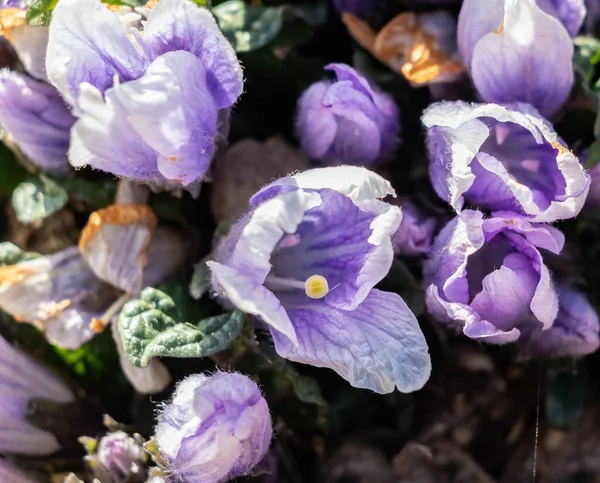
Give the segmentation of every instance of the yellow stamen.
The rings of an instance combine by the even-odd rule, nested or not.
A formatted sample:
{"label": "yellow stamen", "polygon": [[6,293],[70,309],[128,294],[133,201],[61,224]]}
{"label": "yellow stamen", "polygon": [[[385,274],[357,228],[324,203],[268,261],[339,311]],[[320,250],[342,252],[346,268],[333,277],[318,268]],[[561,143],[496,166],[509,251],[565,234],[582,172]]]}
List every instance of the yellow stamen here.
{"label": "yellow stamen", "polygon": [[320,299],[326,296],[329,291],[329,286],[326,278],[320,275],[312,275],[306,280],[305,285],[305,292],[307,296],[313,299]]}

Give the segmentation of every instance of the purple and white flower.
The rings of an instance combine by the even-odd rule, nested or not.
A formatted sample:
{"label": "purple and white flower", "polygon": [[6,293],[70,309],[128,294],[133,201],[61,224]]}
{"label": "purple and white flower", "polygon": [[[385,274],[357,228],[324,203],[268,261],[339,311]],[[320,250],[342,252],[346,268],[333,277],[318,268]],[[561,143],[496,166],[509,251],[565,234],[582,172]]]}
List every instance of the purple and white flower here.
{"label": "purple and white flower", "polygon": [[109,9],[98,0],[61,0],[53,13],[46,62],[48,76],[74,110],[78,119],[72,130],[69,160],[76,167],[87,165],[124,177],[161,186],[188,186],[203,179],[222,136],[220,131],[228,121],[228,109],[236,102],[243,89],[243,74],[233,48],[220,31],[211,13],[189,0],[162,0],[150,11],[142,33]]}
{"label": "purple and white flower", "polygon": [[42,171],[57,174],[65,174],[69,168],[67,153],[69,145],[70,130],[75,120],[57,91],[53,87],[18,73],[3,69],[0,73],[0,123],[6,134],[10,134],[11,140],[33,164]]}
{"label": "purple and white flower", "polygon": [[[55,436],[48,432],[35,427],[25,419],[29,412],[30,402],[35,399],[42,399],[59,403],[69,403],[74,400],[74,396],[70,389],[52,373],[31,358],[13,348],[6,340],[0,337],[0,452],[30,455],[43,455],[50,454],[60,449],[60,445]],[[0,468],[1,475],[7,468]]]}
{"label": "purple and white flower", "polygon": [[177,478],[181,478],[190,483],[219,483],[246,474],[263,459],[268,450],[272,436],[272,424],[268,406],[255,382],[240,373],[217,373],[211,376],[199,375],[190,376],[178,384],[173,399],[159,415],[156,431],[156,439],[162,455],[167,459],[168,467]]}
{"label": "purple and white flower", "polygon": [[346,164],[367,166],[392,154],[399,142],[400,127],[398,110],[393,98],[369,84],[366,78],[345,64],[330,64],[325,68],[335,74],[335,81],[325,80],[315,83],[305,91],[298,102],[296,128],[303,149],[310,158],[332,165]]}
{"label": "purple and white flower", "polygon": [[565,27],[571,36],[575,37],[581,28],[587,13],[586,5],[587,1],[585,0],[536,0],[539,7],[546,13],[559,20]]}
{"label": "purple and white flower", "polygon": [[422,120],[427,129],[427,140],[430,158],[430,177],[436,193],[460,213],[465,201],[492,210],[508,210],[523,214],[538,222],[549,222],[576,216],[584,205],[590,184],[589,176],[578,160],[546,120],[533,107],[523,104],[504,106],[493,104],[472,104],[459,101],[436,103],[425,111]]}
{"label": "purple and white flower", "polygon": [[498,213],[486,220],[480,211],[465,210],[448,224],[436,238],[430,258],[424,267],[427,306],[430,313],[441,322],[461,330],[467,337],[489,343],[500,344],[517,341],[521,335],[539,327],[548,331],[558,316],[558,296],[541,255],[540,248],[558,254],[564,245],[564,234],[549,225],[532,223],[513,213]]}
{"label": "purple and white flower", "polygon": [[582,356],[596,351],[600,345],[599,334],[599,321],[595,310],[583,294],[563,285],[556,285],[558,295],[559,307],[558,313],[553,325],[549,329],[543,330],[534,324],[524,324],[524,331],[521,344],[523,353],[529,356],[551,356],[555,357],[568,356]]}
{"label": "purple and white flower", "polygon": [[[458,46],[466,68],[470,72],[474,85],[484,101],[498,103],[526,102],[537,108],[543,115],[548,116],[557,111],[568,97],[573,83],[572,59],[573,55],[573,43],[568,31],[558,20],[547,13],[533,0],[464,0],[458,20]],[[559,1],[543,0],[545,6],[559,5]],[[568,25],[572,28],[577,24],[570,21]]]}
{"label": "purple and white flower", "polygon": [[353,385],[382,393],[392,392],[395,387],[406,393],[423,387],[429,376],[431,367],[426,342],[415,317],[399,295],[372,288],[388,274],[394,256],[392,238],[401,222],[401,209],[378,200],[393,192],[391,185],[381,177],[363,168],[343,166],[315,169],[278,180],[259,191],[250,201],[252,210],[233,226],[229,234],[216,248],[213,261],[207,263],[212,271],[212,283],[217,293],[239,309],[255,316],[270,328],[278,354],[290,360],[333,369]]}

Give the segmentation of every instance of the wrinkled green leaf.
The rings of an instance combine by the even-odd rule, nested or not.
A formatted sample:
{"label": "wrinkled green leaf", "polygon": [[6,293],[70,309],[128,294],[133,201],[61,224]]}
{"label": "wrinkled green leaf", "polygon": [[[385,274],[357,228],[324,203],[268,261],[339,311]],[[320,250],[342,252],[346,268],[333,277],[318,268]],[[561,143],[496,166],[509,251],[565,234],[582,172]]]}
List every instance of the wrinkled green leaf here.
{"label": "wrinkled green leaf", "polygon": [[15,245],[9,242],[2,242],[0,245],[0,266],[4,266],[16,264],[22,261],[29,260],[35,258],[39,256],[38,254],[29,252],[25,252]]}
{"label": "wrinkled green leaf", "polygon": [[247,52],[255,50],[266,45],[274,39],[281,30],[286,16],[299,17],[309,24],[314,25],[324,23],[326,16],[326,8],[324,4],[312,6],[287,6],[269,7],[248,5],[241,0],[229,0],[214,7],[212,11],[216,18],[224,35],[229,39],[237,52]]}
{"label": "wrinkled green leaf", "polygon": [[388,275],[382,280],[378,286],[381,290],[399,294],[412,311],[418,318],[423,312],[425,307],[424,292],[419,284],[415,279],[412,274],[403,262],[398,259],[394,259]]}
{"label": "wrinkled green leaf", "polygon": [[576,423],[583,409],[589,381],[589,375],[584,363],[580,363],[577,371],[566,372],[549,369],[547,375],[546,410],[547,418],[552,425],[560,429],[566,430],[572,428]]}
{"label": "wrinkled green leaf", "polygon": [[122,310],[119,321],[119,328],[127,355],[133,364],[140,367],[146,366],[151,358],[159,356],[174,357],[205,357],[226,349],[241,331],[246,316],[238,311],[202,320],[196,325],[178,320],[178,311],[173,299],[162,291],[152,288],[147,288],[142,291],[139,299],[128,302]]}
{"label": "wrinkled green leaf", "polygon": [[19,220],[24,223],[32,223],[42,219],[59,210],[66,205],[68,198],[68,193],[51,179],[42,175],[38,178],[33,178],[18,185],[14,191],[12,197],[12,205]]}
{"label": "wrinkled green leaf", "polygon": [[27,24],[31,26],[45,26],[49,25],[51,18],[52,12],[59,0],[35,0],[28,10],[26,16]]}

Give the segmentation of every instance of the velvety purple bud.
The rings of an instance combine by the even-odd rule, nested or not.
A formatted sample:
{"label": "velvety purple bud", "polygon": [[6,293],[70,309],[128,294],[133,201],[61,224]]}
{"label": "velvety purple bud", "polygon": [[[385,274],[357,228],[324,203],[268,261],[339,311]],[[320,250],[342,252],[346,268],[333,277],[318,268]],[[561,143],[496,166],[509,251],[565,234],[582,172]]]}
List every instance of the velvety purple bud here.
{"label": "velvety purple bud", "polygon": [[30,455],[43,455],[53,453],[61,447],[53,434],[37,428],[25,420],[29,412],[29,404],[34,399],[42,399],[62,403],[68,403],[74,401],[74,396],[70,389],[52,373],[31,358],[13,348],[7,341],[0,337],[0,452]]}
{"label": "velvety purple bud", "polygon": [[0,308],[10,314],[18,321],[32,323],[45,333],[46,337],[53,343],[71,349],[79,347],[93,336],[94,332],[90,327],[92,320],[100,317],[116,298],[114,289],[105,284],[96,277],[82,257],[77,247],[71,247],[50,255],[36,258],[0,268]]}
{"label": "velvety purple bud", "polygon": [[179,383],[171,403],[167,404],[159,416],[156,431],[156,439],[163,457],[167,459],[169,468],[175,475],[189,483],[219,483],[246,474],[263,459],[268,450],[272,437],[272,424],[268,406],[256,384],[246,376],[238,373],[217,373],[211,376],[193,375]]}
{"label": "velvety purple bud", "polygon": [[4,68],[0,73],[0,123],[6,132],[11,135],[12,140],[37,168],[43,171],[58,174],[65,174],[69,168],[67,153],[69,142],[70,130],[75,120],[56,89],[48,85]]}
{"label": "velvety purple bud", "polygon": [[118,431],[106,435],[100,440],[97,451],[98,459],[110,474],[114,483],[125,483],[130,476],[142,473],[145,467],[145,454],[144,450],[137,441],[124,432]]}
{"label": "velvety purple bud", "polygon": [[5,458],[0,458],[0,480],[3,483],[40,483],[40,481],[32,477],[15,466],[9,461]]}
{"label": "velvety purple bud", "polygon": [[584,295],[568,287],[558,285],[557,288],[559,304],[559,311],[552,327],[546,330],[542,330],[534,325],[528,325],[529,333],[524,332],[522,339],[522,349],[525,354],[531,356],[549,356],[553,357],[572,356],[582,356],[596,351],[600,345],[599,336],[599,323],[597,314]]}
{"label": "velvety purple bud", "polygon": [[399,203],[402,210],[402,220],[398,231],[393,235],[394,251],[396,255],[417,256],[429,253],[432,245],[433,235],[437,226],[437,219],[425,217],[415,205],[409,201]]}
{"label": "velvety purple bud", "polygon": [[270,328],[278,354],[290,360],[333,369],[353,385],[382,393],[392,392],[395,387],[406,393],[423,387],[429,376],[431,367],[426,342],[415,317],[399,295],[374,289],[390,269],[394,257],[392,239],[401,221],[401,210],[377,199],[393,193],[391,184],[366,168],[343,166],[311,170],[275,181],[254,195],[250,200],[251,210],[232,227],[229,235],[215,248],[213,261],[207,262],[212,272],[212,283],[216,293],[228,304],[255,316]]}
{"label": "velvety purple bud", "polygon": [[243,74],[233,48],[223,35],[210,11],[199,7],[190,0],[163,0],[151,9],[142,33],[123,20],[117,12],[111,12],[98,0],[61,0],[53,13],[46,62],[49,78],[72,106],[78,119],[72,131],[69,161],[76,167],[87,165],[121,176],[163,187],[189,186],[202,180],[228,123],[228,111],[243,91]]}
{"label": "velvety purple bud", "polygon": [[366,17],[375,7],[377,3],[377,0],[334,0],[334,5],[338,12],[343,13],[350,13],[359,17]]}
{"label": "velvety purple bud", "polygon": [[471,74],[473,82],[483,100],[487,102],[502,103],[525,102],[533,105],[545,116],[551,115],[560,108],[569,95],[573,81],[572,59],[573,55],[573,43],[568,31],[558,20],[542,11],[534,0],[465,0],[461,9],[458,24],[458,46],[465,65]]}
{"label": "velvety purple bud", "polygon": [[492,210],[506,210],[520,213],[538,222],[550,222],[576,216],[584,205],[590,184],[590,177],[578,160],[554,130],[551,124],[529,105],[519,104],[504,106],[493,104],[471,104],[458,101],[437,103],[429,107],[425,112],[422,119],[427,129],[427,141],[430,159],[430,177],[435,190],[441,198],[449,202],[456,211],[460,213],[465,201]]}
{"label": "velvety purple bud", "polygon": [[435,239],[431,257],[424,266],[424,281],[427,288],[426,299],[429,312],[440,321],[463,331],[468,337],[490,343],[499,344],[516,341],[528,328],[521,325],[525,321],[533,328],[541,327],[547,329],[552,326],[558,311],[558,297],[539,249],[559,253],[564,243],[564,237],[560,231],[548,225],[532,223],[512,213],[499,213],[486,220],[480,211],[465,210],[447,225]]}
{"label": "velvety purple bud", "polygon": [[335,74],[335,81],[325,80],[314,84],[305,91],[298,102],[296,128],[303,148],[309,157],[330,164],[370,165],[383,157],[390,156],[398,144],[400,128],[398,109],[392,97],[371,86],[367,80],[352,68],[344,64],[330,64],[325,68]]}

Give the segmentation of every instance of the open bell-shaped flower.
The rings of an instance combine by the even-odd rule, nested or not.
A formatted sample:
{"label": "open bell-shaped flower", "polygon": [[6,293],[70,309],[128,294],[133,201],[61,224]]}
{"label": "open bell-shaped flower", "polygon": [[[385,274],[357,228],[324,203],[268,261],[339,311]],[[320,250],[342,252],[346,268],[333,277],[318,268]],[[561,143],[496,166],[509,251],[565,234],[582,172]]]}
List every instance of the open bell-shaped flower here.
{"label": "open bell-shaped flower", "polygon": [[126,26],[117,12],[112,12],[98,0],[61,0],[53,12],[46,61],[48,76],[74,110],[78,119],[72,130],[69,160],[76,167],[87,165],[127,178],[164,187],[190,187],[203,179],[222,136],[220,132],[228,122],[228,110],[236,101],[243,89],[242,70],[231,45],[223,35],[209,10],[198,7],[192,0],[161,0],[150,11],[142,32]]}
{"label": "open bell-shaped flower", "polygon": [[436,103],[425,111],[422,120],[427,129],[427,139],[430,161],[430,177],[436,193],[459,213],[466,201],[491,210],[508,210],[523,214],[538,222],[550,222],[576,216],[584,205],[590,184],[589,175],[550,124],[531,106],[523,104],[503,106],[492,104],[470,104],[460,101]]}
{"label": "open bell-shaped flower", "polygon": [[0,124],[5,132],[10,135],[10,142],[16,144],[22,153],[38,168],[42,171],[57,174],[65,174],[69,168],[67,153],[69,145],[70,130],[75,120],[56,89],[49,85],[32,79],[19,73],[3,69],[0,73]]}
{"label": "open bell-shaped flower", "polygon": [[498,213],[486,220],[480,211],[465,210],[442,229],[434,242],[430,258],[424,267],[427,306],[430,313],[441,322],[461,330],[467,337],[489,343],[500,344],[517,341],[521,335],[538,328],[550,330],[558,314],[558,296],[540,252],[542,248],[558,255],[564,245],[564,237],[560,231],[548,225],[530,222],[510,212]]}
{"label": "open bell-shaped flower", "polygon": [[330,64],[325,68],[335,74],[335,81],[325,80],[315,83],[306,90],[298,101],[296,129],[303,149],[310,158],[332,165],[340,164],[369,165],[392,154],[399,141],[400,126],[398,109],[392,97],[374,87],[361,75],[352,68],[344,64]]}
{"label": "open bell-shaped flower", "polygon": [[[0,452],[30,455],[43,455],[50,454],[60,449],[60,445],[55,436],[49,432],[37,428],[27,421],[30,402],[36,399],[42,399],[59,403],[70,403],[75,399],[72,392],[62,381],[40,364],[11,346],[4,338],[0,337]],[[9,470],[3,464],[4,460],[0,460],[0,475]],[[4,482],[12,480],[0,479]]]}
{"label": "open bell-shaped flower", "polygon": [[156,439],[162,456],[166,458],[169,468],[175,476],[189,483],[220,483],[246,474],[263,459],[268,450],[272,436],[272,424],[268,406],[255,382],[240,373],[217,373],[211,376],[193,375],[179,382],[172,400],[159,415],[156,430]]}
{"label": "open bell-shaped flower", "polygon": [[315,169],[278,180],[259,191],[250,201],[252,208],[231,230],[215,249],[213,261],[208,262],[215,291],[229,303],[259,319],[270,328],[278,354],[290,360],[333,369],[355,386],[383,393],[392,392],[395,387],[406,393],[421,388],[428,379],[431,367],[426,342],[415,317],[399,295],[380,291],[373,288],[389,271],[394,257],[392,239],[401,221],[401,209],[376,199],[394,193],[391,185],[381,177],[363,168],[343,166]]}
{"label": "open bell-shaped flower", "polygon": [[557,111],[568,97],[573,83],[572,59],[574,50],[571,36],[561,22],[543,10],[542,5],[557,5],[561,1],[543,0],[538,7],[535,0],[464,0],[458,20],[458,46],[465,66],[470,73],[475,87],[484,101],[498,103],[526,102],[538,109],[543,115],[548,116]]}

